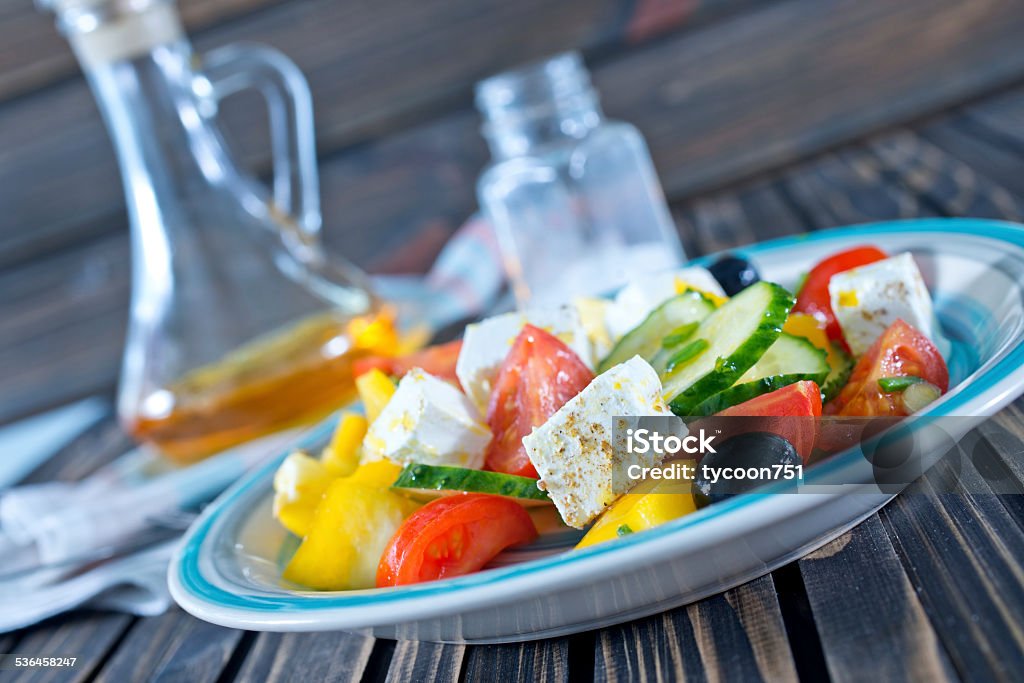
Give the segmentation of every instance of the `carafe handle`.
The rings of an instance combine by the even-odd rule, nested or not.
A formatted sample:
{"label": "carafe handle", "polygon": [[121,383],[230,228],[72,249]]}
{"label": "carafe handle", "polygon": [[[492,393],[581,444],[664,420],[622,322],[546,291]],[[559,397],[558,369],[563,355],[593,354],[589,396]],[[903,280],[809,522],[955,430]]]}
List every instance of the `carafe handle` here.
{"label": "carafe handle", "polygon": [[203,73],[212,88],[211,95],[216,101],[246,89],[257,89],[268,103],[273,163],[273,200],[276,208],[291,217],[309,237],[315,240],[321,227],[318,175],[317,171],[312,98],[308,84],[300,69],[285,55],[273,48],[259,44],[242,42],[220,47],[206,54],[203,59]]}

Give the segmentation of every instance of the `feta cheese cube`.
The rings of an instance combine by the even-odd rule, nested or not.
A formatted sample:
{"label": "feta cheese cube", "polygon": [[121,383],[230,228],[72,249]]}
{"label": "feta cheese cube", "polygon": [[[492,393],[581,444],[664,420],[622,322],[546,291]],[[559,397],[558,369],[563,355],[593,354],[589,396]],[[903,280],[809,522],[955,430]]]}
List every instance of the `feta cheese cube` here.
{"label": "feta cheese cube", "polygon": [[370,426],[363,443],[364,460],[386,459],[402,464],[413,462],[435,465],[449,465],[479,469],[483,466],[485,451],[492,438],[490,431],[471,402],[454,386],[415,367],[402,378],[395,392],[382,411]]}
{"label": "feta cheese cube", "polygon": [[851,351],[856,355],[863,354],[896,319],[900,318],[934,341],[933,322],[934,318],[932,301],[921,274],[911,254],[907,252],[899,255],[833,275],[829,284],[831,306]]}
{"label": "feta cheese cube", "polygon": [[609,309],[607,315],[607,325],[614,339],[620,338],[641,323],[651,311],[668,299],[691,288],[719,296],[725,297],[725,293],[713,275],[705,268],[698,266],[692,266],[676,270],[659,272],[634,280],[620,290]]}
{"label": "feta cheese cube", "polygon": [[593,363],[589,339],[581,323],[579,314],[573,306],[545,309],[537,309],[494,316],[466,327],[462,347],[456,365],[456,373],[462,387],[481,413],[486,412],[493,385],[499,369],[521,329],[528,323],[545,330],[562,341],[573,350],[588,367],[593,367]]}
{"label": "feta cheese cube", "polygon": [[523,440],[528,456],[540,475],[539,486],[546,490],[566,523],[577,528],[585,526],[634,483],[627,475],[629,466],[653,467],[659,464],[663,456],[655,453],[628,454],[624,444],[613,445],[613,416],[646,416],[671,414],[663,401],[661,383],[655,370],[639,356],[635,357],[606,371]]}

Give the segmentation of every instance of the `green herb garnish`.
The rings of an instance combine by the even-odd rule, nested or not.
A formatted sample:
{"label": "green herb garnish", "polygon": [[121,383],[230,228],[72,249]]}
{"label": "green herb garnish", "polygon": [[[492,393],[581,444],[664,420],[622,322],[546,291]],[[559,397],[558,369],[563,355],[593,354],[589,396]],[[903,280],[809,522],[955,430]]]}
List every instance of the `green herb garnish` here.
{"label": "green herb garnish", "polygon": [[675,369],[694,359],[707,349],[710,345],[708,341],[704,339],[698,339],[688,343],[670,357],[666,364],[666,372],[670,373]]}
{"label": "green herb garnish", "polygon": [[619,537],[624,536],[634,533],[632,529],[626,524],[622,524],[616,529],[616,533]]}
{"label": "green herb garnish", "polygon": [[896,393],[905,391],[909,387],[924,381],[922,378],[914,376],[895,376],[891,377],[883,377],[878,380],[878,384],[881,390],[887,393]]}
{"label": "green herb garnish", "polygon": [[697,322],[692,322],[678,327],[662,339],[661,346],[666,349],[671,349],[681,344],[689,339],[697,329],[700,324]]}

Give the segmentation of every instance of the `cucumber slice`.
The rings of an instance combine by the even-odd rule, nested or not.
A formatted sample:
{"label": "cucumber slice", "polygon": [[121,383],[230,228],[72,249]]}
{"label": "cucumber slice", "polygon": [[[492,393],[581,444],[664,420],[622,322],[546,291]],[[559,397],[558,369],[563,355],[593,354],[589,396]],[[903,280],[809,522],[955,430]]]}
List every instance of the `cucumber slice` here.
{"label": "cucumber slice", "polygon": [[810,380],[821,386],[830,371],[826,352],[804,338],[782,333],[779,337],[757,362],[731,387],[708,398],[693,409],[693,413],[699,415],[711,415],[732,406],[799,381]]}
{"label": "cucumber slice", "polygon": [[649,361],[661,350],[662,339],[683,325],[704,320],[715,308],[714,304],[701,293],[689,290],[666,301],[653,310],[639,325],[624,335],[597,367],[597,375],[637,355]]}
{"label": "cucumber slice", "polygon": [[537,480],[530,478],[494,472],[449,466],[439,466],[414,463],[405,466],[391,487],[419,500],[429,500],[442,496],[465,492],[483,493],[513,498],[525,506],[551,504],[548,494],[537,487]]}
{"label": "cucumber slice", "polygon": [[831,352],[828,356],[831,370],[821,386],[823,402],[828,402],[837,396],[848,380],[855,364],[855,359],[839,345],[833,342]]}
{"label": "cucumber slice", "polygon": [[757,282],[736,295],[704,319],[692,339],[707,339],[710,347],[692,362],[662,377],[664,396],[675,414],[688,415],[700,403],[731,386],[756,363],[779,337],[787,315],[795,300],[788,291],[779,285],[767,282]]}
{"label": "cucumber slice", "polygon": [[790,374],[811,374],[819,377],[823,382],[830,370],[826,351],[817,347],[808,339],[783,332],[764,354],[737,382],[739,384],[769,377]]}

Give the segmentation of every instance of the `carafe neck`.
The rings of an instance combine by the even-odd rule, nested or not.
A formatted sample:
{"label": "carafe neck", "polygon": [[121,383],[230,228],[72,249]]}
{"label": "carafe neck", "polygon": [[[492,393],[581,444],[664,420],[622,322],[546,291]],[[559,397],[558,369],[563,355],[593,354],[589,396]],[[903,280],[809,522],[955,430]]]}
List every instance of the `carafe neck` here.
{"label": "carafe neck", "polygon": [[[179,19],[172,5],[155,4],[145,11],[88,33],[69,31],[69,37],[102,113],[117,153],[130,204],[144,201],[146,178],[158,174],[173,185],[199,180],[216,181],[232,170],[226,152],[208,120],[215,110],[213,99],[202,97],[202,88],[209,83],[194,71],[195,58],[190,44],[181,31]],[[147,30],[138,30],[141,23]]]}

